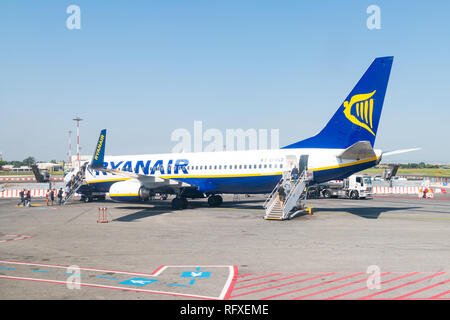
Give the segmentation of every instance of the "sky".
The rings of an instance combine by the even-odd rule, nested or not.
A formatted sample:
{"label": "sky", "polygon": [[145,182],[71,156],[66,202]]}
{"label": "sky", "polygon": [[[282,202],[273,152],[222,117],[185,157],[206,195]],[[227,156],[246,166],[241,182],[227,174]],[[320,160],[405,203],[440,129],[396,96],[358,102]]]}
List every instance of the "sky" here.
{"label": "sky", "polygon": [[[82,0],[34,1],[2,0],[0,4],[0,151],[5,161],[22,160],[29,156],[43,161],[68,159],[68,130],[72,131],[72,153],[75,154],[75,115],[84,118],[80,125],[81,154],[93,154],[100,129],[108,128],[107,154],[170,153],[176,142],[170,140],[174,130],[184,128],[193,133],[194,121],[202,121],[203,129],[215,128],[225,133],[225,129],[279,129],[279,145],[283,146],[316,135],[329,120],[373,60],[380,56],[395,56],[375,145],[376,149],[391,150],[420,147],[420,151],[391,157],[384,160],[406,162],[450,163],[450,25],[448,21],[450,1],[302,1],[228,0],[92,1]],[[381,28],[370,30],[367,26],[367,9],[371,4],[380,7]],[[71,14],[65,11],[71,4],[80,7],[80,29],[69,29],[66,23]]]}

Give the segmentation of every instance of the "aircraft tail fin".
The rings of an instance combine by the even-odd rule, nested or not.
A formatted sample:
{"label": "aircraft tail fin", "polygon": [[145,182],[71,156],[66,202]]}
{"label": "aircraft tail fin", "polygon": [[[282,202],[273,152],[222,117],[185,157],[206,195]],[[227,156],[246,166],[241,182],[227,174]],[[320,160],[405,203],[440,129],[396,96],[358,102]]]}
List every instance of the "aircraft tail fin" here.
{"label": "aircraft tail fin", "polygon": [[93,169],[103,168],[106,139],[106,129],[103,129],[100,133],[99,137],[94,153],[90,167]]}
{"label": "aircraft tail fin", "polygon": [[380,57],[375,59],[328,123],[316,136],[286,146],[283,148],[324,148],[345,149],[360,141],[368,141],[373,148],[376,136],[388,82],[393,60],[393,56],[390,57]]}

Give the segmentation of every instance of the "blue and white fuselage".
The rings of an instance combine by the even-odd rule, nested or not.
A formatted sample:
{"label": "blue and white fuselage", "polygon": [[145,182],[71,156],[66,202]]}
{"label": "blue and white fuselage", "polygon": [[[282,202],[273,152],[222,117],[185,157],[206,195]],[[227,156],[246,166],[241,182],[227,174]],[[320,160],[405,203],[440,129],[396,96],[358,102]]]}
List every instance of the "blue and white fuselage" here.
{"label": "blue and white fuselage", "polygon": [[375,165],[381,160],[382,151],[373,149],[393,59],[393,57],[376,58],[327,124],[317,135],[294,143],[278,150],[260,150],[213,152],[127,155],[123,156],[105,156],[106,129],[102,130],[91,162],[87,170],[86,181],[90,187],[110,193],[110,198],[127,201],[147,198],[150,194],[158,192],[171,193],[185,197],[212,196],[225,193],[242,194],[270,193],[284,174],[296,167],[313,172],[314,182],[318,183],[336,179],[342,179],[352,174]]}
{"label": "blue and white fuselage", "polygon": [[[238,193],[248,194],[265,193],[271,192],[282,176],[283,172],[291,170],[293,166],[298,166],[298,160],[303,155],[308,155],[309,159],[307,169],[314,172],[314,178],[316,182],[321,182],[334,179],[342,179],[356,172],[372,167],[380,160],[381,150],[375,150],[376,155],[374,157],[357,161],[353,160],[342,160],[337,157],[345,149],[281,149],[277,150],[258,150],[199,153],[163,154],[123,156],[105,156],[103,167],[138,174],[142,176],[151,176],[183,182],[197,187],[199,192],[207,194]],[[111,185],[119,181],[124,181],[133,178],[103,171],[93,170],[88,167],[87,183],[105,192],[109,192]],[[117,198],[121,196],[111,194],[111,198]],[[128,197],[134,196],[128,193]]]}

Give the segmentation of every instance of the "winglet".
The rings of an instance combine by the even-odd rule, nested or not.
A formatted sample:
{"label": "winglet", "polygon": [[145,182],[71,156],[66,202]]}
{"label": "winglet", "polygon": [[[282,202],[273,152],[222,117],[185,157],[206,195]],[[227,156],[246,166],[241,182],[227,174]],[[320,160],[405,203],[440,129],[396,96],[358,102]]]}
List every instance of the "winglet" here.
{"label": "winglet", "polygon": [[98,168],[103,168],[106,139],[106,129],[103,129],[100,133],[100,134],[94,153],[91,164],[91,168],[95,169]]}

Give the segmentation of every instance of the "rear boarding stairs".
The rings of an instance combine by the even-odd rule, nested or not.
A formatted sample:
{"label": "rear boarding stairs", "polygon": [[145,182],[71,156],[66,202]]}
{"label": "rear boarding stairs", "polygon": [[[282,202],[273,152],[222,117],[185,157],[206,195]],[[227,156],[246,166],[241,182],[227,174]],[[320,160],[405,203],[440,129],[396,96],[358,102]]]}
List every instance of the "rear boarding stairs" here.
{"label": "rear boarding stairs", "polygon": [[[313,179],[313,171],[304,170],[300,176],[295,182],[288,193],[285,198],[284,204],[281,203],[279,197],[279,192],[280,182],[290,181],[290,172],[283,173],[283,177],[273,190],[272,192],[264,203],[265,213],[264,219],[271,220],[283,220],[290,219],[302,212],[306,207],[307,187]],[[311,214],[310,208],[309,211]]]}

